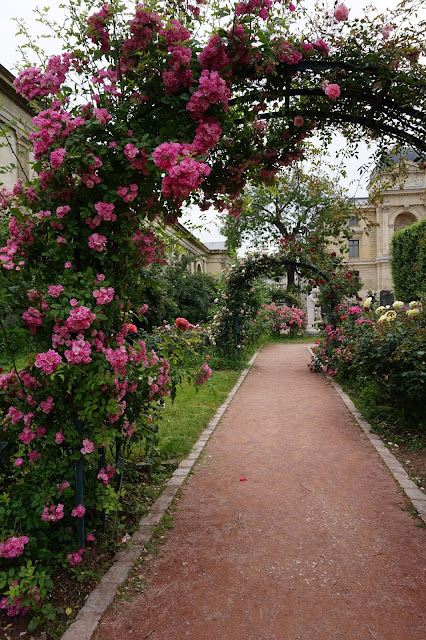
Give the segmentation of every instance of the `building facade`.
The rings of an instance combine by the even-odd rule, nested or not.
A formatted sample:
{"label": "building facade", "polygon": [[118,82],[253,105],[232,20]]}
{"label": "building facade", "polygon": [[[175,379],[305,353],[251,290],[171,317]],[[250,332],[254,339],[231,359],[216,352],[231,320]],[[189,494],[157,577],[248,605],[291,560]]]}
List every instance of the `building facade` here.
{"label": "building facade", "polygon": [[208,242],[204,243],[196,238],[192,233],[181,224],[179,222],[171,228],[173,235],[179,246],[179,252],[183,252],[190,260],[188,267],[191,273],[199,272],[212,275],[219,275],[221,272],[229,267],[231,263],[231,259],[226,250],[225,242]]}
{"label": "building facade", "polygon": [[358,199],[356,203],[360,210],[360,215],[351,219],[352,238],[349,242],[348,253],[348,262],[351,267],[358,272],[363,285],[359,295],[365,297],[369,289],[379,293],[393,290],[393,284],[390,264],[391,240],[394,232],[426,218],[426,170],[419,169],[419,164],[413,161],[414,154],[409,154],[405,165],[404,176],[401,181],[389,188],[391,177],[389,172],[381,172],[374,180],[374,190],[378,197],[376,204],[370,203],[368,198]]}
{"label": "building facade", "polygon": [[0,64],[0,128],[6,127],[5,135],[1,136],[0,143],[0,167],[9,167],[14,164],[12,170],[0,175],[0,180],[7,188],[11,188],[19,178],[25,179],[26,175],[31,179],[33,175],[30,164],[31,158],[31,144],[28,138],[32,118],[35,114],[25,99],[16,94],[13,84],[14,75]]}

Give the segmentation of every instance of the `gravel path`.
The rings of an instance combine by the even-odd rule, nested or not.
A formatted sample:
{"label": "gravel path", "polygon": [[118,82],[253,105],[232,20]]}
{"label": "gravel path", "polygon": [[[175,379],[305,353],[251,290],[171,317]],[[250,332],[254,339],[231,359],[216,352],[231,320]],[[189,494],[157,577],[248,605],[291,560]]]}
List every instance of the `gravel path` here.
{"label": "gravel path", "polygon": [[425,532],[407,510],[407,502],[393,479],[333,388],[320,376],[309,373],[306,344],[278,344],[265,347],[228,409],[177,504],[175,524],[159,554],[141,566],[147,590],[127,601],[118,600],[103,618],[94,637],[98,640],[136,639],[165,640],[417,640],[426,639]]}

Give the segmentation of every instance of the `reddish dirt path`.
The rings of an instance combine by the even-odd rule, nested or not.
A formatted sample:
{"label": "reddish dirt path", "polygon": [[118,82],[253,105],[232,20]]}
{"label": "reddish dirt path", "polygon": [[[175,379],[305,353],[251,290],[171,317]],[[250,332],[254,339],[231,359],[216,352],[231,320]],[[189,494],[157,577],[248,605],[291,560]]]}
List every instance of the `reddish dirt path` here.
{"label": "reddish dirt path", "polygon": [[425,532],[407,512],[405,498],[364,435],[354,423],[342,401],[322,377],[309,372],[306,345],[284,344],[265,347],[231,404],[178,503],[174,530],[169,533],[161,552],[142,569],[147,585],[146,592],[127,601],[119,601],[104,617],[95,636],[97,640],[145,639],[154,640],[417,640],[426,639]]}

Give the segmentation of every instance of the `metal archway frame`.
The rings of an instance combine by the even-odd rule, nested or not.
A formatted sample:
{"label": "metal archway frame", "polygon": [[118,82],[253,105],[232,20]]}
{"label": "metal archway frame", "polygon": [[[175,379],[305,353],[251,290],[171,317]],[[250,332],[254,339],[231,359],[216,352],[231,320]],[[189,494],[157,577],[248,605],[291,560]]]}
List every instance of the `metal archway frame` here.
{"label": "metal archway frame", "polygon": [[[306,269],[320,275],[325,281],[329,282],[330,280],[327,274],[317,267],[309,264],[283,258],[283,259],[278,260],[272,256],[266,256],[267,258],[276,260],[276,266],[279,267],[293,266],[297,269]],[[237,286],[234,290],[236,294],[234,301],[234,310],[233,314],[234,320],[234,332],[233,330],[235,349],[239,343],[238,323],[239,315],[236,310],[239,306],[237,303],[239,298],[238,293],[242,290]],[[271,264],[267,264],[263,265],[259,265],[258,273],[251,274],[249,278],[241,278],[248,288],[252,280],[262,274],[271,270]],[[245,275],[245,270],[243,265],[237,272],[242,274],[240,275]],[[330,308],[333,309],[334,305],[334,298],[333,293],[330,302]]]}

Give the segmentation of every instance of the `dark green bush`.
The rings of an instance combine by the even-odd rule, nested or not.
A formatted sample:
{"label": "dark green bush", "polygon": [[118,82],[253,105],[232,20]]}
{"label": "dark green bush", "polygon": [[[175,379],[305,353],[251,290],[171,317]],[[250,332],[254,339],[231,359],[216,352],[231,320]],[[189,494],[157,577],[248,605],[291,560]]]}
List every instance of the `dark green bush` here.
{"label": "dark green bush", "polygon": [[418,299],[426,293],[426,219],[423,220],[395,233],[392,239],[392,252],[391,261],[392,275],[395,288],[395,295],[397,299],[407,302]]}

